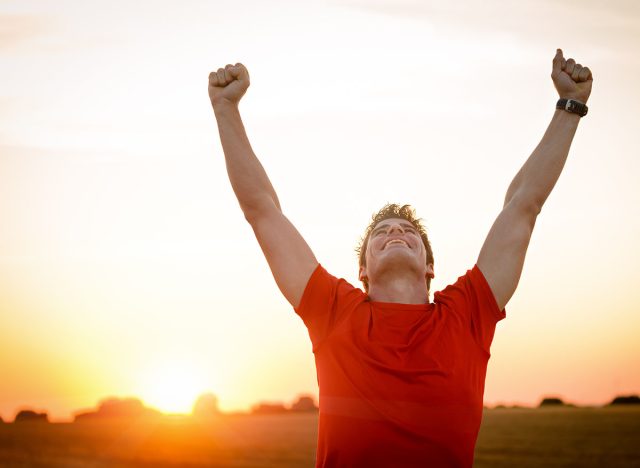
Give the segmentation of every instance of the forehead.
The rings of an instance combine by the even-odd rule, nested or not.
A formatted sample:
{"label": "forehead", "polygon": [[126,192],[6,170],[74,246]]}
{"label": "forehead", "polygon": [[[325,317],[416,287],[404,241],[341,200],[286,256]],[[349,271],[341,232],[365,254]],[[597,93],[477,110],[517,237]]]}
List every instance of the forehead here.
{"label": "forehead", "polygon": [[379,222],[373,227],[372,231],[378,228],[383,227],[387,227],[394,224],[398,224],[402,226],[405,226],[410,227],[415,229],[415,227],[412,223],[407,220],[403,218],[388,218],[390,219],[385,219]]}

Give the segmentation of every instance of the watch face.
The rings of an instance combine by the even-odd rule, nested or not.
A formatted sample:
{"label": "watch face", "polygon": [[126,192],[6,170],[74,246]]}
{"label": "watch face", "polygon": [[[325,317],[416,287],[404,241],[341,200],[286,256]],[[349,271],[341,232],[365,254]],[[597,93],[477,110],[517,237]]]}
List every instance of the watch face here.
{"label": "watch face", "polygon": [[586,115],[587,111],[587,109],[586,105],[580,103],[572,100],[568,100],[568,106],[567,110],[570,112],[578,114],[582,116]]}
{"label": "watch face", "polygon": [[574,100],[570,99],[564,100],[566,99],[562,99],[558,101],[557,106],[558,109],[563,109],[571,113],[575,113],[582,117],[586,115],[588,111],[588,107],[584,104]]}

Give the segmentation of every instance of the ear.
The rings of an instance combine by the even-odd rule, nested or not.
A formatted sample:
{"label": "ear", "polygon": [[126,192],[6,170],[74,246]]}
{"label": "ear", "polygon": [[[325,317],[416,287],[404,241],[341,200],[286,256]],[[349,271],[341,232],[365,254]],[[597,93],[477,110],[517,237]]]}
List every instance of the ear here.
{"label": "ear", "polygon": [[359,280],[362,281],[367,278],[366,267],[364,266],[360,266],[359,271]]}
{"label": "ear", "polygon": [[433,279],[435,276],[434,272],[434,268],[433,264],[427,264],[427,268],[426,277],[429,278]]}

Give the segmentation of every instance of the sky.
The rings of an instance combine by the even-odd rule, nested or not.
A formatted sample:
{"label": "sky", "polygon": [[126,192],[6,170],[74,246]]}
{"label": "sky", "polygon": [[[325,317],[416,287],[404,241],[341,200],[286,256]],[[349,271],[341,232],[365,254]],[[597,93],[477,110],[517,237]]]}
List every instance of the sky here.
{"label": "sky", "polygon": [[508,184],[540,140],[552,116],[558,96],[550,79],[551,61],[558,47],[594,72],[589,114],[581,120],[564,172],[537,220],[520,284],[494,337],[485,390],[485,404],[536,404],[550,394],[578,404],[604,404],[619,394],[640,393],[640,273],[640,234],[639,143],[640,7],[635,1],[502,1],[334,0],[127,2],[4,0],[0,7],[0,417],[8,421],[23,407],[46,410],[53,420],[66,420],[108,396],[135,396],[166,412],[188,412],[199,393],[214,392],[223,411],[246,410],[259,401],[291,402],[299,393],[318,394],[311,344],[303,324],[280,294],[229,185],[216,124],[207,94],[208,73],[228,63],[244,63],[252,82],[240,105],[247,133],[280,198],[283,209],[329,272],[358,286],[355,248],[372,214],[387,202],[411,203],[426,224],[436,259],[432,291],[441,290],[474,265],[487,232],[500,210]]}

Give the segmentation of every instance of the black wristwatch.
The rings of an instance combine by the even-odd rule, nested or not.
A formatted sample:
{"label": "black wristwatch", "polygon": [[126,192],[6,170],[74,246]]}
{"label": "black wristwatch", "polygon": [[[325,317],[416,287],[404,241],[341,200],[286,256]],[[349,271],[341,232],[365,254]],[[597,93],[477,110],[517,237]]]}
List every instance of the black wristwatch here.
{"label": "black wristwatch", "polygon": [[580,117],[584,117],[588,111],[588,107],[582,102],[571,99],[558,99],[556,106],[557,109],[562,109],[572,113],[578,114]]}

